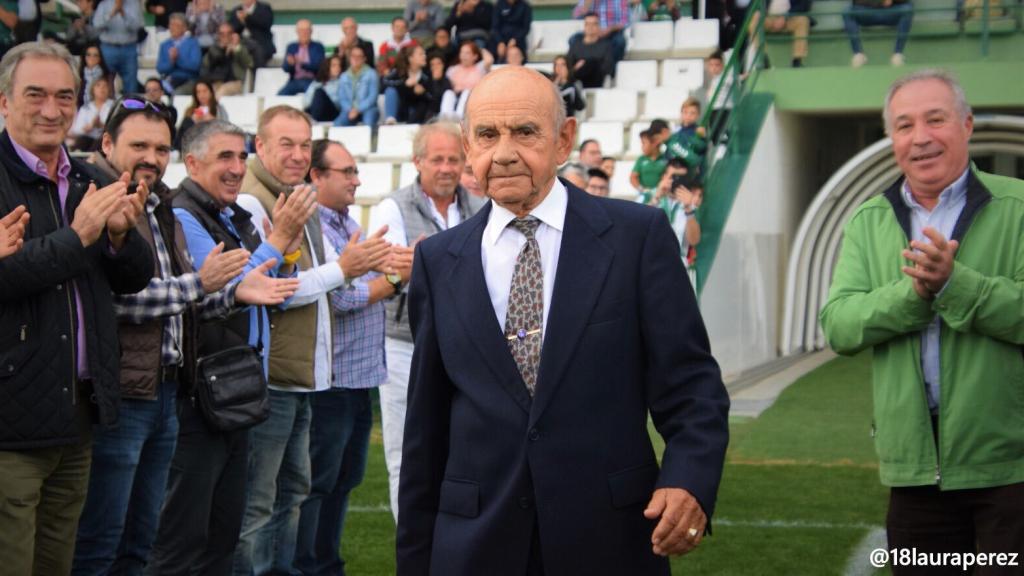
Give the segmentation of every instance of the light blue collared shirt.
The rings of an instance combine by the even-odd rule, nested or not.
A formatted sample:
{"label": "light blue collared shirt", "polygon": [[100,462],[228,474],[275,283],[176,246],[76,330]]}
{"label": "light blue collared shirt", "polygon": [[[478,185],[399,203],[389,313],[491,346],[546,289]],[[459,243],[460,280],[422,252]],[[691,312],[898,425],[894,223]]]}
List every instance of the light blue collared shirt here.
{"label": "light blue collared shirt", "polygon": [[[906,180],[901,189],[902,199],[911,211],[911,223],[912,241],[931,242],[922,232],[925,227],[933,227],[947,239],[951,239],[956,223],[966,203],[967,181],[970,168],[968,167],[958,179],[940,193],[938,203],[930,212],[915,200]],[[921,336],[921,361],[929,407],[932,413],[937,413],[940,403],[940,335],[941,319],[937,314]]]}

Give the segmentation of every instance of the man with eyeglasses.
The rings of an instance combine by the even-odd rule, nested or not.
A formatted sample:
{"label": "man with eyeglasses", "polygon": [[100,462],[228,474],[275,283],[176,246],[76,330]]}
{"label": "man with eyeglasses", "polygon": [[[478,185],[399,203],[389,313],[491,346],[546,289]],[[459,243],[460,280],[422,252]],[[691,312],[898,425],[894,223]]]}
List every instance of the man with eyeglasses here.
{"label": "man with eyeglasses", "polygon": [[[384,348],[385,314],[383,300],[399,293],[411,274],[412,255],[396,256],[347,287],[330,293],[333,316],[333,374],[330,388],[311,395],[312,421],[310,435],[311,493],[301,506],[295,567],[302,574],[344,574],[344,562],[338,551],[350,494],[363,480],[373,419],[370,390],[388,381]],[[368,265],[367,242],[359,243],[361,228],[350,212],[360,180],[354,159],[342,144],[328,140],[319,140],[313,143],[310,180],[317,190],[324,245],[340,253],[355,255],[358,264]],[[387,230],[383,228],[373,236],[379,236]]]}
{"label": "man with eyeglasses", "polygon": [[77,535],[73,574],[139,573],[146,562],[156,534],[156,527],[178,432],[176,397],[190,393],[193,378],[189,368],[195,364],[195,322],[223,318],[241,305],[278,305],[298,287],[296,280],[270,278],[266,274],[275,261],[267,261],[242,275],[251,253],[243,249],[224,251],[222,244],[210,252],[199,271],[194,270],[181,226],[175,220],[170,201],[173,194],[161,180],[169,160],[173,130],[171,109],[135,95],[119,100],[104,129],[101,151],[93,163],[109,181],[127,176],[150,190],[145,203],[145,218],[140,218],[135,228],[155,253],[157,263],[151,283],[139,293],[114,297],[121,345],[121,423],[116,431],[95,431],[89,489]]}

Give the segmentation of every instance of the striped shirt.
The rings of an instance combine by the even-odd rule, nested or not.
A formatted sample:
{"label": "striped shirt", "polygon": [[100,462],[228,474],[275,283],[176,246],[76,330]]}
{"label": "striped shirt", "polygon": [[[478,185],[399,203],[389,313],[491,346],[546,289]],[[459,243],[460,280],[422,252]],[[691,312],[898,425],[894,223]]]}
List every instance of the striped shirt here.
{"label": "striped shirt", "polygon": [[598,16],[600,23],[600,27],[604,30],[616,25],[626,27],[630,25],[630,17],[629,4],[628,0],[594,0],[587,10],[586,0],[580,0],[573,11],[573,17],[578,19],[584,17],[588,12],[593,12]]}

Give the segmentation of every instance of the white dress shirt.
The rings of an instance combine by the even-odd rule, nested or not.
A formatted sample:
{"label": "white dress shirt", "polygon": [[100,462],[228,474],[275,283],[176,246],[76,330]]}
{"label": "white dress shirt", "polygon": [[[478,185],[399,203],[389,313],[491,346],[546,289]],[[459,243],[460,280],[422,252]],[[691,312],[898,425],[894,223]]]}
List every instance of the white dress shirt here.
{"label": "white dress shirt", "polygon": [[[513,213],[492,201],[492,208],[481,240],[481,254],[486,284],[493,307],[500,326],[504,330],[507,313],[509,294],[518,256],[527,241],[525,236],[517,230],[508,226],[516,217]],[[541,221],[535,234],[539,246],[543,276],[543,315],[542,338],[545,333],[552,296],[567,208],[568,196],[564,185],[556,178],[549,195],[529,213]]]}
{"label": "white dress shirt", "polygon": [[[331,313],[327,293],[345,284],[342,268],[337,263],[338,255],[329,243],[323,243],[325,263],[318,262],[315,251],[310,254],[314,267],[298,273],[299,287],[293,296],[284,303],[284,308],[294,308],[315,302],[317,307],[316,339],[314,361],[314,377],[315,389],[275,385],[268,382],[270,389],[289,392],[308,392],[321,391],[330,388],[332,380],[332,344]],[[259,200],[252,195],[242,194],[237,198],[237,204],[252,214],[252,223],[263,222],[264,218],[269,218]],[[266,241],[262,225],[255,227],[262,240]],[[308,232],[304,232],[310,242]]]}
{"label": "white dress shirt", "polygon": [[[364,235],[374,234],[383,225],[388,225],[388,231],[383,238],[390,243],[408,247],[410,241],[406,234],[404,220],[400,209],[396,201],[391,198],[384,198],[371,211],[368,229],[364,230]],[[429,200],[432,218],[442,230],[451,228],[461,223],[461,217],[457,200],[453,201],[447,208],[447,221],[440,212],[433,201]],[[423,193],[421,187],[419,192]]]}

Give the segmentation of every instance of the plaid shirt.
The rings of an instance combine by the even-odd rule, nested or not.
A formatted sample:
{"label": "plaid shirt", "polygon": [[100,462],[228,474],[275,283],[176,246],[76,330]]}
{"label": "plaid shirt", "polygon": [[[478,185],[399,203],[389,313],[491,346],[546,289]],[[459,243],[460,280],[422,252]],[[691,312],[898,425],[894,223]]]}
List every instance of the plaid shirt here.
{"label": "plaid shirt", "polygon": [[[382,300],[368,305],[369,291],[368,282],[379,276],[379,274],[372,271],[347,287],[341,287],[329,293],[334,319],[332,330],[333,334],[333,368],[332,387],[356,389],[376,387],[386,382],[388,377],[384,350],[385,334],[385,310]],[[319,210],[324,241],[332,246],[338,254],[342,253],[350,238],[360,227],[349,215],[321,206]]]}
{"label": "plaid shirt", "polygon": [[578,19],[583,17],[589,12],[593,12],[598,16],[601,28],[604,29],[617,25],[624,27],[630,26],[630,13],[628,0],[593,0],[589,10],[585,8],[586,0],[580,0],[573,11],[573,17]]}
{"label": "plaid shirt", "polygon": [[147,199],[146,208],[147,218],[153,235],[159,272],[159,277],[154,276],[146,288],[135,294],[114,296],[114,308],[119,320],[139,324],[158,319],[164,319],[161,349],[161,363],[166,366],[176,366],[181,364],[182,313],[195,301],[202,320],[225,317],[234,305],[237,283],[233,283],[219,291],[208,295],[204,293],[199,274],[195,272],[173,276],[170,255],[159,228],[154,212],[160,201],[156,194],[150,194]]}

